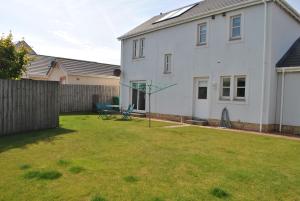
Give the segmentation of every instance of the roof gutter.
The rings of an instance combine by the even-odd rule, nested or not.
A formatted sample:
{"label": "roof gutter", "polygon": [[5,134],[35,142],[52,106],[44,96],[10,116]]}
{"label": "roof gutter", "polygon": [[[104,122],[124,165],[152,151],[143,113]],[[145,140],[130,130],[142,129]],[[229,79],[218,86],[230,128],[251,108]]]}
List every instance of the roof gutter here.
{"label": "roof gutter", "polygon": [[285,73],[300,72],[300,67],[280,67],[279,69],[278,67],[276,71],[279,73],[284,73],[285,71]]}
{"label": "roof gutter", "polygon": [[277,3],[283,8],[292,16],[300,23],[300,15],[293,7],[288,4],[286,0],[273,0]]}
{"label": "roof gutter", "polygon": [[[197,16],[190,18],[186,19],[176,22],[163,26],[155,28],[150,29],[146,31],[144,31],[134,34],[126,36],[122,36],[117,39],[119,40],[123,40],[131,38],[145,34],[168,28],[172,27],[186,23],[202,19],[214,15],[221,14],[225,12],[228,12],[236,10],[247,7],[258,5],[263,3],[262,0],[260,0],[258,0],[253,2],[247,3],[242,3],[232,6],[225,7],[221,9],[216,10],[203,15]],[[274,0],[263,0],[264,1],[268,2]],[[300,19],[299,14],[297,19],[299,20],[300,23]],[[283,5],[287,4],[288,5],[285,1],[283,4]]]}

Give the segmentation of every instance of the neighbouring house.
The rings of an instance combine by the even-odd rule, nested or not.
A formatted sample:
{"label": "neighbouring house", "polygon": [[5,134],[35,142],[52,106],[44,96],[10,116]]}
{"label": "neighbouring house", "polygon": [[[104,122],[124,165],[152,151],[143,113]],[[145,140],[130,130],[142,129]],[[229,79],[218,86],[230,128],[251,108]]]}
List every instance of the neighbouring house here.
{"label": "neighbouring house", "polygon": [[116,65],[100,63],[95,62],[72,59],[58,57],[39,55],[34,52],[34,50],[24,41],[20,41],[30,50],[32,61],[28,67],[26,73],[23,77],[24,79],[41,80],[45,80],[58,81],[62,84],[88,85],[102,85],[119,86],[120,78],[117,76],[115,76],[115,71],[120,69],[120,66]]}
{"label": "neighbouring house", "polygon": [[209,125],[219,126],[223,109],[227,107],[233,128],[260,131],[281,131],[295,133],[300,133],[300,43],[298,39],[300,35],[300,15],[285,0],[205,0],[198,3],[157,15],[120,37],[122,43],[121,78],[121,103],[123,108],[130,104],[135,104],[135,111],[147,113],[148,102],[144,92],[125,86],[145,87],[145,83],[173,84],[177,85],[152,96],[151,103],[151,109],[154,117],[173,120],[206,120]]}

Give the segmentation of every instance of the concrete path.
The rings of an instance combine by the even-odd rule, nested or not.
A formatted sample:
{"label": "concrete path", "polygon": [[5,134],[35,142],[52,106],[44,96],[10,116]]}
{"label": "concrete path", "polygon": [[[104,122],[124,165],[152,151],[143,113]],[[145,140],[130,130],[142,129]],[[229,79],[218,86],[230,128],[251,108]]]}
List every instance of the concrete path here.
{"label": "concrete path", "polygon": [[[267,133],[263,133],[252,131],[239,130],[235,129],[230,129],[218,127],[205,126],[193,125],[171,121],[156,119],[151,119],[154,121],[165,122],[174,124],[176,125],[170,126],[166,126],[163,128],[174,128],[189,127],[197,127],[213,129],[227,131],[243,133],[247,134],[251,134],[268,137],[273,137],[277,138],[293,140],[300,141],[300,135],[299,137],[295,137],[282,134]],[[142,118],[140,119],[144,119],[146,118]]]}

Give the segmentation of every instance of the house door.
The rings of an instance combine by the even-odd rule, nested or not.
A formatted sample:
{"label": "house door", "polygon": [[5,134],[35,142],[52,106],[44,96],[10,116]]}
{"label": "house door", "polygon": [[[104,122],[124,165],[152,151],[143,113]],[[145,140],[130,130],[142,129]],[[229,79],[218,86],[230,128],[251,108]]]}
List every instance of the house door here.
{"label": "house door", "polygon": [[208,90],[209,90],[208,85],[209,79],[207,78],[195,78],[194,83],[194,112],[193,116],[196,118],[203,119],[208,119],[209,117],[209,109]]}
{"label": "house door", "polygon": [[132,82],[131,85],[132,86],[131,93],[131,104],[134,104],[134,110],[138,112],[145,112],[146,106],[146,93],[145,95],[146,83],[144,82]]}

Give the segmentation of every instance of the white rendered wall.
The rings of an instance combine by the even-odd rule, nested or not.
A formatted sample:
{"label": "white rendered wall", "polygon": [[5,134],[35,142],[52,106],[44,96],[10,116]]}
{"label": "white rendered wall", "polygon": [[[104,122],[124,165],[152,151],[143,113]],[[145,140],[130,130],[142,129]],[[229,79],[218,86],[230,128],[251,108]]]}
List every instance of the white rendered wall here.
{"label": "white rendered wall", "polygon": [[[131,81],[140,80],[153,80],[153,83],[164,84],[172,84],[177,83],[177,86],[173,87],[154,96],[152,102],[152,111],[156,113],[180,115],[189,116],[193,116],[193,78],[198,77],[210,77],[209,91],[210,111],[209,119],[220,119],[222,110],[225,106],[228,108],[231,120],[252,123],[259,123],[261,96],[262,74],[262,64],[264,28],[264,7],[263,4],[233,12],[227,13],[226,18],[218,14],[214,20],[209,18],[192,22],[178,26],[151,33],[138,37],[122,41],[122,82],[127,84]],[[219,101],[220,80],[220,76],[227,76],[242,75],[247,75],[246,102],[230,101]],[[236,42],[229,42],[229,20],[231,15],[242,14],[243,18],[243,40]],[[197,23],[208,22],[209,27],[208,36],[208,47],[200,47],[196,46]],[[145,58],[138,60],[132,60],[132,40],[140,38],[145,38]],[[164,55],[171,53],[173,58],[172,75],[163,75]],[[122,106],[125,107],[130,103],[129,88],[121,86],[121,98]],[[279,51],[274,57],[268,56],[269,64],[266,72],[274,70],[275,66],[270,63],[279,60],[281,56]],[[268,107],[270,99],[266,99],[266,109],[264,123],[272,123],[273,119],[267,115],[271,107]],[[290,39],[279,45],[288,47],[294,39]],[[270,78],[269,80],[266,89],[270,90]],[[267,52],[272,52],[269,48]],[[277,108],[273,104],[272,107]]]}

